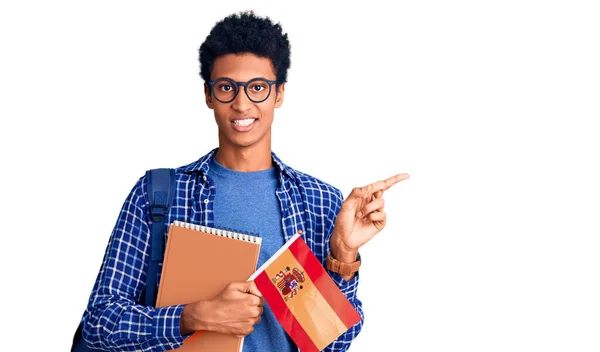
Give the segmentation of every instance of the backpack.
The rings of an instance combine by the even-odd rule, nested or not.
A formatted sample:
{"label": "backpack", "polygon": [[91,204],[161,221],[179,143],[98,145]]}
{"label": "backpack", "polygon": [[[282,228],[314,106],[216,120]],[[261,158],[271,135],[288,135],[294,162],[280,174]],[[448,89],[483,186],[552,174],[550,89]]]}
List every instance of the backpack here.
{"label": "backpack", "polygon": [[[147,192],[150,205],[149,214],[152,219],[151,233],[150,238],[150,255],[147,276],[146,286],[141,296],[141,301],[146,306],[154,306],[157,294],[157,282],[158,264],[163,260],[164,250],[164,233],[165,225],[164,220],[169,208],[173,202],[175,190],[175,174],[173,169],[164,169],[154,169],[146,171],[147,185]],[[81,321],[73,337],[73,343],[71,348],[71,352],[83,352],[102,351],[88,347],[82,337],[82,325]]]}

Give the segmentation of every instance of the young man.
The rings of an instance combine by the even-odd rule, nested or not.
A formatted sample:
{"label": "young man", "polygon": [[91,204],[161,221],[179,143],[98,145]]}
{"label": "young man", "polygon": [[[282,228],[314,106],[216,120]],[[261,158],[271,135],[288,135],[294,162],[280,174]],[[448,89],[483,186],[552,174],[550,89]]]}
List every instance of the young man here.
{"label": "young man", "polygon": [[[213,110],[219,133],[219,147],[190,164],[176,169],[176,198],[166,218],[167,223],[177,220],[209,226],[233,228],[262,234],[263,239],[258,266],[273,254],[293,235],[299,231],[333,279],[357,310],[363,316],[361,303],[356,294],[359,276],[356,270],[359,263],[358,250],[385,226],[383,192],[409,175],[403,174],[360,188],[355,188],[345,201],[339,190],[313,177],[286,166],[271,150],[271,127],[275,109],[283,104],[285,84],[290,63],[290,44],[280,25],[248,12],[229,16],[216,24],[200,48],[201,75],[205,82],[205,98],[207,106]],[[212,300],[160,308],[146,307],[138,303],[144,286],[149,253],[149,229],[152,223],[148,215],[147,180],[143,176],[137,182],[124,204],[108,244],[108,248],[83,318],[83,336],[91,347],[117,351],[162,351],[180,346],[188,335],[197,330],[210,330],[244,337],[244,352],[263,351],[295,351],[299,350],[284,331],[252,282],[233,282]],[[361,329],[363,319],[327,347],[325,351],[346,351]],[[356,271],[345,278],[336,272],[335,266],[351,265]]]}

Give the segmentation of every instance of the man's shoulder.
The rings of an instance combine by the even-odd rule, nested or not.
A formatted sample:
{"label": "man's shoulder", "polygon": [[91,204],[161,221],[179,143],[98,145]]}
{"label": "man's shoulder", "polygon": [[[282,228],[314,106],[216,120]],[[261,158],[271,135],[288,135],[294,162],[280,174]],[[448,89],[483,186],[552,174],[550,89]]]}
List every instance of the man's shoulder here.
{"label": "man's shoulder", "polygon": [[343,196],[341,190],[329,183],[309,174],[288,167],[292,172],[296,178],[297,182],[309,195],[318,196],[324,198],[331,198],[337,201],[343,201]]}
{"label": "man's shoulder", "polygon": [[181,165],[158,167],[145,170],[138,178],[134,187],[140,194],[144,194],[147,192],[148,182],[149,181],[148,177],[152,172],[160,170],[173,170],[176,184],[177,185],[181,182],[185,182],[197,175],[197,172],[202,170],[210,153],[203,156],[199,159],[193,161],[186,164]]}
{"label": "man's shoulder", "polygon": [[216,152],[219,148],[214,148],[204,155],[199,158],[200,159],[195,160],[190,163],[183,165],[174,168],[176,173],[180,174],[189,173],[194,173],[200,171],[206,171],[208,167],[208,164],[211,158]]}

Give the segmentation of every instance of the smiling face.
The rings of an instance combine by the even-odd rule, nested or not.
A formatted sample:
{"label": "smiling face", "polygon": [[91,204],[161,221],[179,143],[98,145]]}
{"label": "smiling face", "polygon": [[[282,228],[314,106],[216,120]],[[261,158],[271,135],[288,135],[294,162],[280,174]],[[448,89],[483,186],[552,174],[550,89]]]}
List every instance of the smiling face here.
{"label": "smiling face", "polygon": [[[271,93],[265,101],[258,103],[252,102],[246,94],[243,87],[239,86],[239,92],[233,101],[226,103],[219,102],[212,94],[209,87],[205,83],[205,95],[207,106],[213,110],[219,133],[219,149],[243,149],[258,146],[270,149],[271,141],[271,127],[274,115],[274,109],[280,107],[283,101],[284,84],[280,84],[276,95],[276,85],[271,85]],[[211,81],[222,78],[227,78],[237,82],[246,82],[256,78],[263,78],[269,80],[276,80],[275,70],[269,58],[264,58],[251,54],[228,54],[215,59],[210,77]],[[214,86],[214,90],[229,91],[232,87],[225,82]],[[248,87],[248,93],[252,95],[252,90],[259,91],[265,87]]]}

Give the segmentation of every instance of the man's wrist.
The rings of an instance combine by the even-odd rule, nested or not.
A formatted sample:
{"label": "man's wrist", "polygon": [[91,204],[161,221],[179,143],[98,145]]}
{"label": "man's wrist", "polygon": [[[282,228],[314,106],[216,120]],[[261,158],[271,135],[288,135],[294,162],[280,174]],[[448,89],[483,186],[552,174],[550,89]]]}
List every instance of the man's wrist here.
{"label": "man's wrist", "polygon": [[190,334],[196,331],[203,330],[209,330],[210,328],[207,323],[203,323],[202,317],[206,316],[206,310],[210,308],[206,306],[210,303],[207,301],[198,301],[200,302],[191,303],[184,306],[181,317],[181,323],[180,328],[182,336]]}
{"label": "man's wrist", "polygon": [[358,249],[353,249],[348,247],[334,234],[330,239],[331,252],[329,253],[326,261],[327,267],[330,271],[338,273],[347,282],[354,278],[360,265]]}
{"label": "man's wrist", "polygon": [[347,263],[339,261],[332,257],[331,253],[329,253],[326,262],[326,266],[330,271],[338,274],[346,281],[350,281],[355,275],[358,271],[360,267],[361,263],[359,258],[355,261],[351,263]]}
{"label": "man's wrist", "polygon": [[331,254],[333,258],[341,262],[346,263],[352,263],[356,261],[358,257],[358,249],[353,249],[348,247],[334,234],[331,238],[330,242],[331,250]]}

